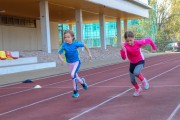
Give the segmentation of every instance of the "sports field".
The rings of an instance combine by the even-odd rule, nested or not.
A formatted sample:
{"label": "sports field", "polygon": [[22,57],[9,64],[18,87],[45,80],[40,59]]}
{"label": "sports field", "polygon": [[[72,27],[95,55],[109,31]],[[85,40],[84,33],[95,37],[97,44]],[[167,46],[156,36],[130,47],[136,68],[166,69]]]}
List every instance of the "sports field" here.
{"label": "sports field", "polygon": [[[22,83],[0,87],[0,120],[180,120],[180,53],[176,54],[167,54],[151,57],[146,59],[145,66],[142,72],[149,82],[150,86],[150,90],[144,90],[139,97],[133,97],[134,88],[132,86],[130,82],[128,70],[129,68],[129,62],[116,64],[80,71],[79,75],[85,78],[89,86],[88,90],[79,89],[80,95],[78,98],[72,98],[72,82],[69,74],[65,74],[41,78],[31,83]],[[39,89],[34,89],[34,85],[40,85],[43,87]]]}

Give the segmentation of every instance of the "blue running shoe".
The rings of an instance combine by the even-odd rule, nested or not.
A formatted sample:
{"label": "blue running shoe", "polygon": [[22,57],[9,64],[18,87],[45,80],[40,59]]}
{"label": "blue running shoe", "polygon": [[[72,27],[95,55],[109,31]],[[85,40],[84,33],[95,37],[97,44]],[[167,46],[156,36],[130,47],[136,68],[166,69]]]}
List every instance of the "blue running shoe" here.
{"label": "blue running shoe", "polygon": [[76,90],[74,90],[74,93],[72,95],[73,98],[75,98],[79,97],[79,92]]}
{"label": "blue running shoe", "polygon": [[88,87],[87,83],[86,83],[84,78],[81,78],[81,79],[83,82],[83,84],[81,84],[83,88],[83,89],[87,90],[88,88]]}

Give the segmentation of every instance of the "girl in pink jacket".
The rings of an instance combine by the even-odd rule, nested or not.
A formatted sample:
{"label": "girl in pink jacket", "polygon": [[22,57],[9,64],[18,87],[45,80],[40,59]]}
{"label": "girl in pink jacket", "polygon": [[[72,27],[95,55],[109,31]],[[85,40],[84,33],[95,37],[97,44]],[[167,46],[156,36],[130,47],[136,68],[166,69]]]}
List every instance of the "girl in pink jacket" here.
{"label": "girl in pink jacket", "polygon": [[152,48],[153,53],[154,52],[156,51],[156,47],[153,41],[149,38],[145,38],[141,40],[134,40],[134,33],[132,31],[128,31],[124,33],[125,43],[122,44],[121,47],[120,53],[123,60],[125,60],[127,56],[128,60],[129,58],[130,64],[129,71],[130,75],[130,79],[132,84],[135,88],[135,92],[134,92],[133,96],[139,96],[139,95],[142,90],[142,89],[137,83],[135,77],[139,78],[142,83],[143,86],[145,90],[149,89],[149,84],[146,78],[143,76],[141,72],[144,66],[145,60],[144,62],[144,57],[141,50],[141,47],[146,45],[150,44]]}

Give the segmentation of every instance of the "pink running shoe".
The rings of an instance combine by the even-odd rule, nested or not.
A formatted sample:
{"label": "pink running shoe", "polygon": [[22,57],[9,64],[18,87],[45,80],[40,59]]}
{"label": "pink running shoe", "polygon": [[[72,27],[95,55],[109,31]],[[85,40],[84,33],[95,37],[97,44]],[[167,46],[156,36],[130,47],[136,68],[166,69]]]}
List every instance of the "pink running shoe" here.
{"label": "pink running shoe", "polygon": [[133,95],[134,96],[136,97],[140,95],[140,92],[142,92],[142,88],[140,87],[139,89],[135,89],[135,91]]}
{"label": "pink running shoe", "polygon": [[144,78],[143,82],[142,80],[142,84],[144,88],[145,89],[147,89],[145,90],[149,89],[149,84],[146,78]]}

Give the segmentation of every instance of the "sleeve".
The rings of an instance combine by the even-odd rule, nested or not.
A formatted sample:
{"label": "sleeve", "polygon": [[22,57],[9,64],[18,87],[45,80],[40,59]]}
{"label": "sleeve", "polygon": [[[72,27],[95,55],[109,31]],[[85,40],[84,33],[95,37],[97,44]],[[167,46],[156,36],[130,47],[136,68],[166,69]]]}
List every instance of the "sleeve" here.
{"label": "sleeve", "polygon": [[81,41],[77,41],[76,44],[77,49],[79,47],[84,47],[84,45]]}
{"label": "sleeve", "polygon": [[121,49],[120,52],[121,57],[124,61],[126,58],[126,52],[125,51]]}
{"label": "sleeve", "polygon": [[59,47],[58,52],[59,54],[63,54],[64,50],[64,46],[63,48],[64,44],[63,44]]}
{"label": "sleeve", "polygon": [[152,49],[155,50],[156,50],[156,46],[154,42],[153,43],[152,39],[148,38],[145,38],[141,40],[138,40],[138,42],[140,46],[141,47],[149,44],[150,46],[151,44]]}

